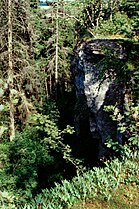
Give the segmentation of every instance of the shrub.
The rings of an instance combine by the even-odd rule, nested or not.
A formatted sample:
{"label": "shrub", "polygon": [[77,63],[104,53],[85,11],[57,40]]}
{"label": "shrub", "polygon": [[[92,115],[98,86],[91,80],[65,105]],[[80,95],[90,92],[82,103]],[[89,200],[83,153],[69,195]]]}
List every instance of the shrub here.
{"label": "shrub", "polygon": [[[3,158],[6,163],[1,171],[1,173],[6,179],[6,175],[10,176],[11,176],[11,179],[14,179],[14,183],[13,188],[22,189],[24,194],[24,191],[28,191],[38,193],[39,190],[43,188],[50,187],[54,184],[55,181],[60,181],[63,177],[64,173],[63,166],[69,161],[76,166],[75,160],[70,157],[71,150],[68,144],[64,144],[63,137],[66,133],[73,134],[73,129],[69,126],[62,131],[58,129],[57,124],[52,119],[50,120],[48,116],[39,114],[37,115],[33,115],[31,119],[27,128],[21,133],[17,133],[15,139],[7,145],[6,151],[3,151]],[[6,184],[8,187],[8,181],[7,183],[3,181],[2,185],[6,188]],[[0,146],[1,150],[2,150],[2,145]]]}
{"label": "shrub", "polygon": [[115,34],[124,35],[126,37],[131,37],[132,33],[132,29],[133,29],[131,20],[130,20],[126,14],[122,14],[118,12],[114,15],[113,20],[114,21],[109,20],[103,21],[100,27],[95,29],[98,34],[109,35],[117,35]]}

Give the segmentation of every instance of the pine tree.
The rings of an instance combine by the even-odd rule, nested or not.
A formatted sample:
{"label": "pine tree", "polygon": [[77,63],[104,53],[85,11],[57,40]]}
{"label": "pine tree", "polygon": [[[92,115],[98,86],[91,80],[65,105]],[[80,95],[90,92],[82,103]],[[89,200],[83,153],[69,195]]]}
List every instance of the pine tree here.
{"label": "pine tree", "polygon": [[0,4],[1,15],[0,20],[1,23],[0,28],[0,68],[0,73],[2,77],[8,83],[7,96],[10,98],[6,101],[9,101],[9,115],[8,119],[9,127],[9,137],[11,142],[15,135],[15,131],[19,118],[19,114],[18,116],[19,110],[17,104],[21,99],[24,109],[23,111],[25,116],[29,111],[29,107],[24,95],[23,84],[30,76],[29,70],[30,66],[31,48],[32,39],[31,37],[30,16],[30,9],[29,2],[21,0],[19,1],[14,0],[10,0],[6,1],[2,0]]}
{"label": "pine tree", "polygon": [[[51,5],[51,10],[44,11],[39,15],[41,16],[40,21],[41,29],[41,33],[40,37],[38,37],[35,48],[38,48],[38,54],[36,54],[36,59],[40,64],[40,69],[43,68],[45,73],[45,88],[47,92],[47,97],[52,96],[53,98],[57,98],[60,92],[64,91],[64,88],[66,88],[70,75],[70,58],[71,48],[73,48],[74,38],[74,30],[73,26],[75,22],[73,15],[68,12],[68,7],[69,6],[65,5],[64,1],[59,1],[55,4]],[[42,65],[41,62],[42,64],[44,59],[44,65]]]}

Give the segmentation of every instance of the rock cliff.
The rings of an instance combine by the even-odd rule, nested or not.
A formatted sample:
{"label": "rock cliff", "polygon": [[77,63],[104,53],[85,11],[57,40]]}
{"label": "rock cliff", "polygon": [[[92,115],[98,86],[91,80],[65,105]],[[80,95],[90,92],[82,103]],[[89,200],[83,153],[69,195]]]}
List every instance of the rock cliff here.
{"label": "rock cliff", "polygon": [[91,163],[91,158],[96,160],[105,157],[109,154],[106,148],[105,143],[108,138],[113,138],[111,139],[117,140],[122,144],[122,138],[121,134],[117,130],[117,123],[112,120],[110,116],[110,113],[104,110],[104,107],[110,105],[116,105],[119,110],[123,112],[124,94],[125,92],[124,85],[121,78],[118,82],[115,73],[117,69],[122,70],[122,66],[126,60],[127,57],[126,50],[123,44],[115,40],[95,40],[88,42],[83,42],[76,47],[74,57],[72,61],[72,70],[76,92],[76,97],[77,99],[75,109],[75,127],[79,140],[79,145],[80,143],[84,144],[84,150],[81,151],[84,152],[84,157],[88,152],[88,163],[92,164]]}

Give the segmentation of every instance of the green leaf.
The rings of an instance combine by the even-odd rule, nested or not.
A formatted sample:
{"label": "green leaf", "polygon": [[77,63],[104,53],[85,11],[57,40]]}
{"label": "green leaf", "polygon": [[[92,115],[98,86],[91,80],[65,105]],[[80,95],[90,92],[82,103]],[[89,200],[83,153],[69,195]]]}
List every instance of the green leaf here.
{"label": "green leaf", "polygon": [[1,104],[0,107],[0,111],[3,111],[4,109],[4,105]]}
{"label": "green leaf", "polygon": [[4,93],[3,89],[1,87],[0,89],[0,97],[2,97]]}

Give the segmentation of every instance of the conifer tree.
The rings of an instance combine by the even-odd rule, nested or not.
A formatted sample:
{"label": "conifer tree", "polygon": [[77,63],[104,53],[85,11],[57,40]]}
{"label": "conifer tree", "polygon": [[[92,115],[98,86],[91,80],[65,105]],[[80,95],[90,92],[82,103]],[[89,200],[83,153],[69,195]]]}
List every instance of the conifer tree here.
{"label": "conifer tree", "polygon": [[32,39],[31,35],[30,18],[30,8],[29,3],[31,2],[20,0],[19,1],[13,0],[2,0],[0,3],[0,8],[1,12],[0,21],[1,22],[0,29],[0,72],[1,76],[8,84],[7,94],[8,98],[9,108],[9,115],[8,119],[9,127],[9,137],[11,142],[15,135],[15,130],[19,121],[19,111],[18,104],[20,99],[23,108],[22,113],[24,112],[24,116],[28,114],[29,110],[28,102],[25,98],[24,90],[23,89],[23,85],[30,76],[30,71],[29,73],[30,67],[31,47]]}
{"label": "conifer tree", "polygon": [[65,1],[58,1],[57,3],[53,3],[51,6],[51,10],[43,11],[41,15],[41,20],[42,32],[41,34],[42,38],[38,37],[38,41],[36,43],[36,47],[39,49],[37,50],[42,49],[38,55],[37,56],[37,62],[41,63],[45,56],[45,62],[44,69],[46,80],[45,84],[47,91],[49,97],[50,94],[53,98],[57,98],[58,94],[63,91],[69,80],[70,74],[70,58],[71,48],[73,48],[73,43],[75,42],[74,37],[74,30],[73,26],[75,22],[75,20],[73,16],[69,13],[67,4],[66,6],[64,2]]}

